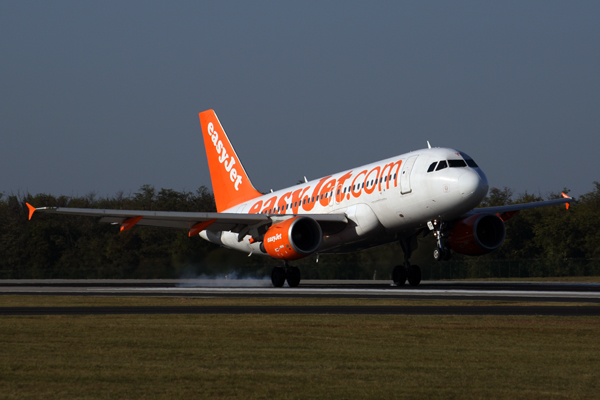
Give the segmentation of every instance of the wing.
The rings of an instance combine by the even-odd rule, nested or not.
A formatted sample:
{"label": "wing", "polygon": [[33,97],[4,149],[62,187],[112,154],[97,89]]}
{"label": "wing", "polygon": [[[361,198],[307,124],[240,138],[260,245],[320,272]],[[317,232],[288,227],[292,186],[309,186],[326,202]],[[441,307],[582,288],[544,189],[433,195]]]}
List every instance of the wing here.
{"label": "wing", "polygon": [[[185,229],[189,230],[190,237],[206,229],[217,231],[247,232],[254,227],[269,225],[275,222],[295,216],[291,215],[242,214],[232,213],[200,212],[143,211],[139,210],[122,210],[52,207],[36,208],[28,204],[29,210],[29,220],[35,211],[58,214],[100,217],[100,222],[120,225],[122,231],[129,229],[135,225]],[[306,215],[319,223],[325,235],[341,231],[349,222],[344,214],[311,214]]]}
{"label": "wing", "polygon": [[556,199],[552,200],[528,203],[516,204],[502,206],[492,207],[476,208],[465,214],[467,216],[483,213],[497,214],[503,221],[506,221],[522,210],[543,207],[562,204],[566,204],[567,209],[569,208],[569,204],[574,199],[563,193],[563,199]]}

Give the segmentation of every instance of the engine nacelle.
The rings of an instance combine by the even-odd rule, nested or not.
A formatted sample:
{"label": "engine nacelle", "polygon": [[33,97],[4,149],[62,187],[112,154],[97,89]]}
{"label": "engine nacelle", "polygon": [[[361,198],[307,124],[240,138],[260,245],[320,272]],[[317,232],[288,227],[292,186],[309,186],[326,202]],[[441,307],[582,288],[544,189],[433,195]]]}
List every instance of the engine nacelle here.
{"label": "engine nacelle", "polygon": [[504,223],[501,218],[493,214],[481,213],[464,219],[457,222],[451,230],[449,236],[449,242],[451,249],[458,253],[468,255],[481,255],[486,254],[498,248],[504,241],[506,232]]}
{"label": "engine nacelle", "polygon": [[275,224],[270,227],[265,234],[261,249],[272,257],[285,260],[293,260],[305,257],[311,255],[317,250],[321,243],[322,237],[322,231],[319,224],[315,220],[308,217],[301,216],[289,219]]}

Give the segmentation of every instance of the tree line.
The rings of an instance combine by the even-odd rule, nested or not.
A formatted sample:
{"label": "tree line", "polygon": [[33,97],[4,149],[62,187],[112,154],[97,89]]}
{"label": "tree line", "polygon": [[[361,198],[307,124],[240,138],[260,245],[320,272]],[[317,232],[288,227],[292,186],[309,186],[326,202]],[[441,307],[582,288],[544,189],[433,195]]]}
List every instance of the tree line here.
{"label": "tree line", "polygon": [[[237,277],[267,277],[274,265],[280,265],[282,261],[221,248],[197,237],[189,238],[186,230],[139,227],[119,233],[119,227],[98,222],[98,218],[37,213],[29,222],[26,202],[36,206],[175,211],[216,212],[213,194],[204,186],[193,192],[158,189],[150,185],[145,185],[129,196],[120,192],[111,197],[100,197],[93,193],[83,196],[54,196],[46,194],[0,194],[0,279],[38,278],[183,278],[224,276]],[[453,254],[451,262],[436,263],[431,256],[435,243],[432,234],[420,239],[418,248],[411,259],[412,263],[422,266],[425,278],[485,277],[507,268],[508,275],[530,275],[579,275],[600,274],[600,232],[595,228],[600,225],[600,182],[594,182],[594,190],[582,196],[566,210],[564,206],[553,206],[523,211],[506,223],[507,235],[504,244],[495,252],[479,257],[471,257]],[[393,266],[403,262],[403,255],[398,242],[356,253],[312,256],[294,263],[300,267],[305,279],[389,279]],[[542,196],[526,193],[515,196],[511,189],[491,188],[481,207],[546,200]],[[561,194],[555,193],[545,198],[558,198]]]}

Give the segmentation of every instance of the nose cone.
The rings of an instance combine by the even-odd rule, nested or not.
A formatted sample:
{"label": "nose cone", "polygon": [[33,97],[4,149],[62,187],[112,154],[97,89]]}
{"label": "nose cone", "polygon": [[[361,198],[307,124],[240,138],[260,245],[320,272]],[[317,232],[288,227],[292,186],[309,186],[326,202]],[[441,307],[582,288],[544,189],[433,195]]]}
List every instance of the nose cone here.
{"label": "nose cone", "polygon": [[487,179],[483,172],[474,170],[469,170],[459,177],[458,186],[462,197],[471,200],[475,203],[475,207],[485,197],[488,191],[489,187]]}

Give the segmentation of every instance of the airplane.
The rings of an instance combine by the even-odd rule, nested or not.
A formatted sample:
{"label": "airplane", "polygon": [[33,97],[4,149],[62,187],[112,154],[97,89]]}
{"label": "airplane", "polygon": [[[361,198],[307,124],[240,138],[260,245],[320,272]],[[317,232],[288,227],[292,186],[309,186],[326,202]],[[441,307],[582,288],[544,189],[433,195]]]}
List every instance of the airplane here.
{"label": "airplane", "polygon": [[122,232],[136,225],[188,229],[190,238],[197,235],[214,244],[252,254],[267,256],[283,261],[283,265],[273,268],[270,278],[274,287],[282,287],[287,282],[289,287],[297,287],[301,280],[300,269],[288,263],[302,258],[322,254],[351,252],[398,241],[404,253],[404,263],[394,267],[392,277],[394,284],[401,286],[407,282],[416,287],[421,281],[421,269],[410,263],[412,252],[417,248],[417,238],[432,232],[437,244],[433,254],[435,260],[448,260],[452,252],[475,256],[489,253],[500,247],[506,236],[505,223],[521,210],[560,204],[568,206],[572,198],[563,193],[563,198],[545,201],[496,207],[476,208],[487,194],[489,186],[485,174],[474,160],[464,152],[449,148],[429,148],[414,151],[309,181],[287,188],[265,194],[256,190],[214,111],[209,110],[199,113],[217,212],[183,212],[93,209],[54,207],[35,208],[29,204],[29,220],[36,211],[41,212],[99,217],[101,222],[119,225]]}

